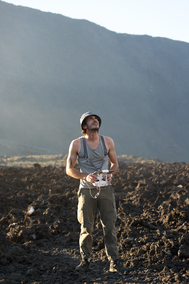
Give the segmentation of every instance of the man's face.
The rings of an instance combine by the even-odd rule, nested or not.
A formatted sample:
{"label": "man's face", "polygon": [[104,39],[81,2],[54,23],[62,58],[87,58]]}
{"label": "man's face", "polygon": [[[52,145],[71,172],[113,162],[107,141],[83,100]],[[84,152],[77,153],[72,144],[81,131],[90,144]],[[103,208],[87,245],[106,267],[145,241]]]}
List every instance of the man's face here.
{"label": "man's face", "polygon": [[92,115],[92,116],[87,117],[86,120],[86,125],[88,130],[97,130],[95,131],[99,130],[99,122],[97,118],[97,117]]}

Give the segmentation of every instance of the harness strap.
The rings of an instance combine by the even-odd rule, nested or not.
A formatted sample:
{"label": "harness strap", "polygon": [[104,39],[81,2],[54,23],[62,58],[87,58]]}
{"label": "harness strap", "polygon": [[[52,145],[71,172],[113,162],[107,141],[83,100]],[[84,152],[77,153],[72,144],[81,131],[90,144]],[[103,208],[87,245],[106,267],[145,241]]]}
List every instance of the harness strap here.
{"label": "harness strap", "polygon": [[84,158],[86,158],[87,160],[88,156],[87,147],[85,138],[84,137],[82,138],[84,150]]}
{"label": "harness strap", "polygon": [[107,149],[105,145],[104,137],[101,135],[100,134],[100,138],[102,142],[104,149],[104,156],[108,155],[108,153]]}

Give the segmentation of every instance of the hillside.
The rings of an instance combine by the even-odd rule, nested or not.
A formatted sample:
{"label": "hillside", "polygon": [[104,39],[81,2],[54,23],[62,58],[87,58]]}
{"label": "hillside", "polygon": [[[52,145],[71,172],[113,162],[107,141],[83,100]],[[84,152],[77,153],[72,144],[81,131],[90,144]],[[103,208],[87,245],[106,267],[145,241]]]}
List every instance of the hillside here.
{"label": "hillside", "polygon": [[115,33],[93,23],[83,20],[76,20],[60,15],[40,11],[10,4],[0,1],[0,33],[1,37],[0,48],[0,78],[1,82],[0,93],[0,131],[1,135],[0,144],[0,155],[16,156],[23,155],[53,154],[67,153],[70,141],[80,135],[79,119],[82,113],[89,110],[98,113],[102,119],[101,134],[111,136],[115,142],[117,155],[133,155],[147,158],[154,157],[166,162],[182,161],[189,162],[189,130],[188,126],[189,116],[189,44],[168,39]]}

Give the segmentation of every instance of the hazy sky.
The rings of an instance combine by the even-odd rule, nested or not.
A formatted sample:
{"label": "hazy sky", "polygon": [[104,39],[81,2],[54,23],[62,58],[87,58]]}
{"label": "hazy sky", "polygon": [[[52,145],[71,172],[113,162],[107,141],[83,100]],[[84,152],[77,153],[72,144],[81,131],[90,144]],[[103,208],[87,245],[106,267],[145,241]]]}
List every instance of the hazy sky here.
{"label": "hazy sky", "polygon": [[121,33],[133,34],[138,35],[145,34],[153,36],[159,36],[182,41],[189,42],[189,0],[9,0],[11,1],[3,0],[6,2],[14,4],[38,9],[44,11],[61,14],[76,19],[86,19],[99,25],[106,27],[107,29]]}

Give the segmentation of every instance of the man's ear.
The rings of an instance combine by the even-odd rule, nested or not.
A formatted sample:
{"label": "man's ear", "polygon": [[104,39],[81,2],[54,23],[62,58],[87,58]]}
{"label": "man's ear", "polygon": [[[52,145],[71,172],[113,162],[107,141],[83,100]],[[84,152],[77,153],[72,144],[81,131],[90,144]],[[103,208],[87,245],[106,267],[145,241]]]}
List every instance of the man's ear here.
{"label": "man's ear", "polygon": [[83,124],[82,128],[85,129],[87,128],[87,125],[85,124]]}

